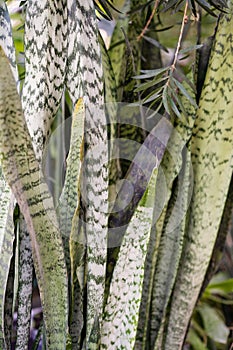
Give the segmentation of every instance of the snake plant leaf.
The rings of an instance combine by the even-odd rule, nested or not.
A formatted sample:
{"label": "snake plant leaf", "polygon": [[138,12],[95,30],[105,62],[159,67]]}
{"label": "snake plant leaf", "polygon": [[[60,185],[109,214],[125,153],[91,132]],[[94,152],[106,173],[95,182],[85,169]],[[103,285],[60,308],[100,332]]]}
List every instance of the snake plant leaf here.
{"label": "snake plant leaf", "polygon": [[0,3],[0,19],[1,23],[0,30],[0,46],[3,48],[6,55],[10,61],[11,63],[11,67],[16,83],[18,80],[18,72],[16,63],[15,48],[13,41],[12,32],[12,28],[7,6],[5,2],[6,1],[1,0]]}
{"label": "snake plant leaf", "polygon": [[[154,276],[151,306],[151,338],[151,349],[160,348],[156,343],[155,347],[155,341],[159,333],[161,334],[163,329],[163,325],[165,321],[166,313],[169,301],[171,297],[172,291],[176,277],[179,264],[181,257],[186,225],[186,214],[190,203],[192,188],[192,173],[191,154],[189,150],[185,149],[183,152],[183,165],[177,181],[174,183],[173,188],[172,195],[169,201],[168,205],[162,233],[159,244],[157,259]],[[159,343],[161,337],[158,337],[157,342]]]}
{"label": "snake plant leaf", "polygon": [[13,321],[12,323],[14,311],[13,309],[14,299],[14,288],[15,272],[16,254],[15,243],[14,246],[12,257],[10,263],[8,276],[7,283],[5,289],[4,311],[3,322],[4,336],[5,346],[3,346],[3,349],[11,349],[11,345],[13,326]]}
{"label": "snake plant leaf", "polygon": [[110,164],[109,167],[109,205],[114,202],[116,195],[116,186],[117,182],[121,177],[121,169],[119,159],[119,141],[117,135],[117,117],[118,109],[116,89],[116,84],[115,77],[111,63],[109,53],[106,48],[105,44],[100,34],[99,39],[101,49],[102,61],[104,76],[104,93],[105,109],[108,128],[109,155],[109,160]]}
{"label": "snake plant leaf", "polygon": [[138,320],[144,273],[144,266],[152,222],[154,206],[156,183],[158,170],[156,166],[153,170],[151,177],[145,192],[139,203],[137,208],[130,222],[123,239],[118,258],[113,274],[108,300],[104,312],[104,317],[101,342],[101,347],[108,350],[119,348],[132,349],[135,341]]}
{"label": "snake plant leaf", "polygon": [[68,15],[69,37],[67,74],[66,85],[74,105],[80,97],[83,97],[85,108],[85,148],[81,189],[82,202],[85,208],[85,231],[87,239],[87,314],[86,347],[94,345],[98,342],[99,327],[101,327],[102,310],[103,306],[107,244],[108,198],[108,171],[107,167],[108,157],[107,126],[104,108],[104,97],[103,74],[100,46],[98,40],[98,31],[95,13],[94,4],[91,0],[78,2],[71,0],[68,3]]}
{"label": "snake plant leaf", "polygon": [[[120,15],[115,28],[112,35],[109,51],[109,55],[115,76],[116,86],[119,87],[120,83],[121,68],[122,66],[125,50],[125,42],[123,34],[121,28],[123,28],[124,32],[127,33],[129,24],[129,18],[124,14],[129,12],[130,10],[130,1],[126,0],[124,5],[122,9],[122,15]],[[119,102],[120,101],[122,100],[118,98]]]}
{"label": "snake plant leaf", "polygon": [[44,145],[50,131],[50,127],[59,106],[63,91],[65,74],[67,51],[67,8],[65,0],[51,1],[53,0],[42,0],[38,2],[32,0],[28,0],[27,5],[25,27],[25,80],[23,88],[22,101],[23,109],[27,124],[32,140],[37,159],[41,160]]}
{"label": "snake plant leaf", "polygon": [[28,233],[25,221],[22,215],[20,215],[19,224],[19,248],[18,271],[18,286],[17,299],[18,303],[17,312],[17,329],[16,348],[20,350],[24,350],[28,348],[30,334],[31,316],[32,297],[33,277],[33,262],[31,246],[30,237],[29,233]]}
{"label": "snake plant leaf", "polygon": [[2,174],[1,173],[0,182],[0,237],[0,254],[1,258],[0,273],[0,331],[0,348],[4,349],[3,330],[3,316],[4,318],[3,309],[7,280],[10,266],[10,262],[12,257],[13,252],[14,230],[13,216],[14,204],[14,200],[10,188],[6,182]]}
{"label": "snake plant leaf", "polygon": [[[83,308],[80,286],[77,284],[76,271],[78,267],[76,263],[79,249],[80,250],[85,253],[85,246],[80,243],[80,239],[77,238],[78,230],[76,230],[76,226],[72,221],[76,221],[73,217],[79,220],[80,192],[80,182],[81,168],[84,151],[84,132],[85,110],[83,100],[81,97],[75,106],[72,117],[70,148],[67,160],[67,167],[65,180],[62,192],[59,200],[59,204],[57,210],[64,247],[67,268],[69,279],[69,288],[71,304],[70,313],[70,334],[73,347],[77,347],[78,338],[82,329],[82,312]],[[83,283],[81,287],[84,288]]]}
{"label": "snake plant leaf", "polygon": [[61,195],[59,199],[57,210],[60,228],[61,233],[64,244],[67,264],[70,266],[69,257],[70,256],[69,249],[69,242],[71,231],[72,223],[72,219],[74,215],[75,210],[79,201],[78,194],[80,191],[79,187],[81,166],[82,159],[84,150],[83,151],[84,141],[84,129],[85,111],[82,97],[80,98],[75,106],[72,117],[71,135],[70,144],[70,148],[69,153],[67,159],[67,163],[66,174],[64,183]]}
{"label": "snake plant leaf", "polygon": [[[135,350],[143,348],[144,349],[146,345],[148,332],[151,331],[151,339],[155,339],[158,329],[155,327],[161,324],[155,321],[158,315],[158,307],[159,303],[165,306],[167,302],[164,303],[165,298],[168,302],[170,290],[165,287],[168,283],[172,289],[172,280],[175,278],[168,271],[163,277],[164,281],[164,285],[161,284],[159,290],[164,290],[164,296],[161,292],[161,300],[152,297],[157,295],[157,288],[155,289],[154,284],[157,274],[155,276],[155,268],[159,272],[157,265],[159,252],[164,255],[167,250],[168,258],[172,251],[168,252],[166,245],[160,246],[162,240],[169,242],[170,232],[164,227],[165,221],[170,220],[176,216],[177,212],[173,204],[175,197],[171,200],[173,184],[177,178],[179,183],[175,185],[179,187],[179,194],[183,184],[185,189],[188,173],[188,169],[183,161],[190,155],[187,152],[186,145],[190,140],[195,120],[195,110],[193,106],[189,104],[187,99],[183,97],[183,104],[187,115],[187,119],[183,114],[181,118],[177,119],[170,136],[165,153],[162,160],[161,165],[162,173],[159,170],[157,184],[162,184],[157,186],[156,202],[160,203],[163,199],[161,215],[153,219],[156,221],[156,232],[151,233],[151,241],[148,247],[148,252],[146,260],[146,264],[145,275],[139,320]],[[194,90],[184,81],[186,88],[194,99]],[[174,262],[173,269],[173,274],[175,273],[177,262]],[[186,199],[180,197],[180,203],[185,203]],[[169,202],[171,206],[169,216],[167,213],[169,206]],[[177,261],[179,261],[179,252],[177,252]],[[166,179],[164,188],[163,178]],[[182,239],[182,232],[180,232],[180,239]],[[152,319],[153,321],[152,326],[150,320]],[[174,227],[175,231],[179,229]],[[179,224],[182,225],[182,220]],[[164,307],[164,314],[166,308]],[[186,178],[184,175],[186,172]]]}
{"label": "snake plant leaf", "polygon": [[0,149],[3,173],[9,184],[23,214],[30,234],[34,264],[38,281],[43,308],[46,331],[46,339],[47,347],[51,349],[64,349],[66,341],[67,309],[67,280],[62,243],[52,199],[42,174],[34,153],[30,137],[23,114],[19,97],[15,87],[15,82],[7,59],[1,48],[0,55],[0,78],[1,82],[0,89]]}
{"label": "snake plant leaf", "polygon": [[[215,41],[213,47],[198,109],[193,136],[191,142],[191,147],[194,176],[194,184],[193,195],[189,215],[189,221],[187,226],[186,243],[184,247],[178,273],[175,284],[164,345],[165,349],[180,349],[184,340],[184,336],[205,275],[215,242],[221,218],[232,173],[232,132],[233,128],[232,73],[232,42],[233,18],[232,14],[222,15],[218,25]],[[230,1],[231,11],[233,7]]]}

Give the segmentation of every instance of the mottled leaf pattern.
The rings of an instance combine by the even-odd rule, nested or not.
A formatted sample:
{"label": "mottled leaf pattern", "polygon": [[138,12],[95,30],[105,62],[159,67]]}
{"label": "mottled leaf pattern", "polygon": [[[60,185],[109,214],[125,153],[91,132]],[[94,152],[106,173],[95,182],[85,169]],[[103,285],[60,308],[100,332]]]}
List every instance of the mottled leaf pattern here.
{"label": "mottled leaf pattern", "polygon": [[132,349],[135,341],[138,320],[144,273],[144,266],[152,222],[151,218],[153,214],[157,174],[158,171],[156,167],[153,171],[147,188],[137,207],[126,231],[120,250],[117,263],[114,270],[110,288],[110,292],[104,312],[104,318],[101,342],[101,348],[110,350],[113,349]]}
{"label": "mottled leaf pattern", "polygon": [[[82,97],[77,102],[73,112],[71,131],[70,149],[67,159],[67,166],[65,182],[62,193],[59,200],[59,205],[57,210],[58,214],[61,232],[65,250],[66,261],[68,273],[70,277],[69,283],[70,301],[70,331],[73,347],[77,349],[80,334],[82,329],[83,323],[82,315],[83,311],[82,298],[82,294],[76,276],[79,265],[79,261],[78,256],[79,250],[85,251],[85,246],[83,246],[78,238],[78,222],[76,225],[76,219],[79,223],[80,191],[80,185],[81,167],[83,158],[84,146],[84,132],[85,110]],[[81,289],[83,289],[83,284],[81,284]]]}
{"label": "mottled leaf pattern", "polygon": [[15,49],[12,36],[12,28],[8,11],[5,1],[1,0],[0,3],[0,45],[3,49],[11,64],[11,68],[16,82],[18,81],[18,72],[16,64]]}
{"label": "mottled leaf pattern", "polygon": [[2,323],[4,310],[3,310],[5,295],[7,281],[11,258],[13,253],[14,229],[13,217],[14,201],[11,190],[5,180],[1,173],[0,182],[0,236],[0,254],[1,258],[0,271],[0,329],[0,348],[4,349],[3,344],[3,325]]}
{"label": "mottled leaf pattern", "polygon": [[74,104],[80,96],[83,96],[85,108],[85,152],[83,170],[83,180],[81,188],[82,201],[85,207],[85,229],[87,240],[87,324],[86,347],[90,346],[91,343],[95,344],[98,340],[102,314],[104,289],[106,256],[107,242],[108,174],[107,166],[108,156],[107,129],[103,103],[103,76],[100,46],[98,42],[97,25],[95,14],[94,5],[91,0],[79,2],[68,0],[69,28],[68,68],[66,85]]}
{"label": "mottled leaf pattern", "polygon": [[213,249],[221,218],[232,173],[232,141],[233,119],[232,88],[233,84],[232,73],[232,55],[233,45],[232,40],[233,16],[230,14],[222,16],[219,23],[203,88],[191,143],[192,160],[194,173],[194,183],[193,196],[189,214],[189,221],[186,228],[185,243],[173,294],[169,318],[164,345],[165,349],[180,349],[182,345],[191,314],[197,299]]}
{"label": "mottled leaf pattern", "polygon": [[25,67],[26,71],[22,99],[23,108],[27,124],[32,140],[37,159],[41,160],[44,145],[50,132],[50,127],[59,106],[64,86],[67,51],[67,8],[65,0],[40,0],[42,1],[29,0],[27,3],[27,9],[25,25]]}
{"label": "mottled leaf pattern", "polygon": [[17,318],[17,331],[16,348],[19,350],[24,350],[28,349],[29,338],[30,336],[31,314],[32,298],[33,276],[33,262],[31,245],[30,236],[27,230],[26,224],[24,219],[22,215],[21,215],[19,223],[19,249],[18,272],[18,280],[19,278],[18,286],[17,301],[18,299]]}
{"label": "mottled leaf pattern", "polygon": [[48,188],[39,169],[39,165],[35,158],[30,138],[22,111],[20,101],[15,86],[15,82],[7,59],[2,50],[0,52],[0,78],[1,82],[0,89],[0,148],[3,172],[7,180],[10,185],[21,210],[24,216],[31,239],[34,264],[39,285],[43,308],[46,331],[46,340],[48,348],[53,349],[64,349],[66,340],[67,314],[67,281],[62,242],[59,231],[52,199],[49,193]]}
{"label": "mottled leaf pattern", "polygon": [[69,242],[72,224],[72,219],[79,200],[78,188],[80,180],[81,162],[83,156],[84,136],[84,129],[85,111],[82,98],[81,97],[75,106],[72,117],[70,148],[67,160],[66,176],[62,192],[60,197],[58,206],[57,211],[62,238],[64,243],[66,258],[67,267],[70,274],[70,261]]}

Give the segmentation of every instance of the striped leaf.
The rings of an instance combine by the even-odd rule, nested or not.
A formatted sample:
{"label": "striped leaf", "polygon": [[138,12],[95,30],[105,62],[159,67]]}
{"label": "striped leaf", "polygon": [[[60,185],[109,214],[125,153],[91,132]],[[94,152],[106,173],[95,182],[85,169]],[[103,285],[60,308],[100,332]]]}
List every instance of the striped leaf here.
{"label": "striped leaf", "polygon": [[80,98],[75,107],[73,112],[72,119],[71,133],[70,148],[69,153],[67,159],[67,163],[65,180],[61,195],[59,199],[57,210],[61,232],[64,243],[66,255],[66,261],[70,267],[69,256],[69,242],[72,224],[72,219],[74,215],[75,210],[79,201],[79,189],[78,189],[80,180],[81,162],[83,156],[84,136],[84,129],[85,111],[82,98]]}
{"label": "striped leaf", "polygon": [[16,82],[18,81],[18,72],[16,62],[15,51],[15,47],[13,41],[12,32],[12,28],[10,18],[7,7],[5,1],[1,0],[0,3],[0,19],[1,23],[0,30],[0,45],[3,49],[11,64],[11,68]]}
{"label": "striped leaf", "polygon": [[155,166],[147,188],[135,211],[124,236],[116,265],[114,270],[110,288],[110,292],[107,303],[105,307],[101,343],[101,348],[109,350],[119,348],[132,349],[135,341],[138,320],[144,273],[144,266],[152,223],[157,175],[158,170]]}
{"label": "striped leaf", "polygon": [[82,202],[85,207],[85,231],[87,239],[87,321],[86,348],[93,344],[93,348],[98,341],[99,333],[99,328],[101,324],[104,290],[107,243],[108,173],[107,167],[108,151],[106,119],[104,111],[103,86],[103,76],[100,46],[98,40],[98,33],[93,0],[80,1],[68,0],[69,36],[69,40],[66,85],[74,104],[75,104],[79,97],[83,96],[85,108],[85,151],[83,169],[83,181],[81,185],[81,190]]}
{"label": "striped leaf", "polygon": [[[183,115],[177,121],[168,144],[162,163],[164,173],[161,175],[166,177],[166,186],[163,211],[156,224],[156,243],[154,247],[152,271],[153,269],[153,284],[149,316],[152,320],[150,326],[151,338],[151,348],[154,348],[155,341],[159,333],[161,333],[163,328],[163,322],[166,316],[166,311],[175,280],[180,258],[186,226],[185,225],[186,220],[185,216],[190,203],[192,191],[192,168],[190,156],[189,144],[196,116],[194,107],[188,103],[185,98],[182,98],[182,102],[186,111],[187,118]],[[184,81],[184,83],[190,94],[195,98],[193,90]],[[157,200],[162,197],[163,193],[157,192]]]}
{"label": "striped leaf", "polygon": [[181,349],[192,311],[197,299],[213,249],[221,219],[232,172],[232,144],[233,114],[232,87],[233,83],[232,74],[232,40],[233,18],[231,14],[221,16],[212,50],[206,77],[201,96],[195,127],[191,141],[192,160],[194,173],[194,183],[193,196],[189,213],[189,218],[183,251],[173,295],[164,345],[165,349]]}
{"label": "striped leaf", "polygon": [[20,100],[15,87],[15,83],[8,61],[1,48],[0,55],[0,78],[1,82],[0,89],[0,148],[3,172],[10,186],[23,214],[30,234],[34,264],[38,281],[43,308],[46,331],[46,341],[48,349],[64,349],[66,340],[67,312],[67,282],[62,243],[52,199],[34,154],[31,141],[22,111]]}
{"label": "striped leaf", "polygon": [[[13,213],[14,207],[14,199],[10,189],[2,174],[1,166],[0,168],[0,241],[0,254],[1,258],[0,271],[0,348],[4,349],[3,330],[3,322],[4,312],[3,308],[7,281],[13,251],[14,231]],[[16,64],[15,51],[12,35],[12,29],[9,15],[6,3],[4,1],[0,1],[0,20],[1,24],[0,29],[0,44],[9,60],[10,60],[12,72],[16,81],[18,80],[18,73]]]}
{"label": "striped leaf", "polygon": [[20,215],[19,232],[19,245],[18,274],[18,288],[17,299],[18,303],[17,312],[17,331],[16,348],[19,350],[26,350],[28,347],[30,334],[31,318],[32,295],[33,279],[33,263],[30,236],[27,230],[26,224],[24,219],[22,215]]}
{"label": "striped leaf", "polygon": [[37,159],[41,160],[44,145],[47,139],[50,129],[51,124],[59,106],[64,86],[67,51],[67,8],[65,0],[42,0],[40,1],[28,0],[25,25],[25,79],[22,97],[22,104],[27,124],[32,140]]}
{"label": "striped leaf", "polygon": [[[174,276],[179,258],[179,253],[171,248],[173,234],[166,226],[168,222],[177,221],[179,224],[179,218],[186,209],[182,209],[182,204],[188,199],[180,197],[175,205],[178,190],[179,197],[182,193],[182,186],[186,187],[187,175],[185,160],[188,155],[183,157],[182,155],[187,153],[186,144],[190,140],[195,119],[195,111],[193,107],[184,100],[184,105],[188,116],[187,120],[184,116],[177,120],[176,124],[172,129],[171,136],[168,142],[166,150],[161,163],[161,167],[162,171],[159,170],[157,184],[158,182],[156,197],[157,209],[154,214],[154,221],[156,221],[156,230],[154,227],[147,254],[144,284],[137,335],[137,340],[135,349],[145,349],[149,330],[151,333],[150,337],[152,344],[157,336],[162,319],[166,311],[166,307],[172,287],[172,279],[174,281]],[[165,272],[160,271],[160,267],[164,266],[164,264],[168,264],[172,254],[177,255],[177,261],[172,263],[172,267]],[[180,233],[178,227],[174,227],[175,231],[174,234],[183,236],[181,231]],[[177,181],[174,196],[172,191],[176,179]],[[159,286],[157,290],[159,277],[164,282],[159,284]],[[161,262],[159,258],[159,255],[164,257]],[[160,290],[160,299],[158,299],[158,293]],[[169,242],[170,247],[166,246]],[[174,269],[173,273],[169,270]],[[181,246],[183,241],[180,241]]]}
{"label": "striped leaf", "polygon": [[1,258],[0,271],[0,348],[4,350],[3,329],[3,322],[4,312],[3,308],[5,297],[5,293],[10,265],[11,260],[13,252],[14,230],[13,216],[14,204],[14,200],[12,196],[10,188],[1,174],[0,183],[0,238],[0,254]]}
{"label": "striped leaf", "polygon": [[85,251],[85,247],[81,244],[77,236],[78,232],[76,221],[79,222],[80,192],[80,183],[81,167],[83,158],[85,110],[82,97],[77,102],[73,112],[71,131],[70,149],[67,159],[67,165],[66,176],[62,193],[59,200],[59,204],[57,209],[59,217],[60,228],[65,249],[66,261],[69,278],[71,278],[69,286],[71,304],[70,311],[70,331],[73,347],[77,347],[78,340],[82,329],[83,323],[82,310],[83,312],[82,297],[81,291],[83,288],[83,284],[77,286],[77,280],[76,275],[79,264],[79,250]]}

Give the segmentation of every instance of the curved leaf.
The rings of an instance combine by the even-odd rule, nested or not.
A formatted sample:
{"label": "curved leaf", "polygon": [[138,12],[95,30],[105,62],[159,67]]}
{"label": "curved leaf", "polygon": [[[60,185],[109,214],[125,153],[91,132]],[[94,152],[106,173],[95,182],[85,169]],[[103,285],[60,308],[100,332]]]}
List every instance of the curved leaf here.
{"label": "curved leaf", "polygon": [[15,82],[8,61],[1,48],[0,55],[0,149],[1,154],[3,171],[24,216],[31,239],[34,263],[40,291],[43,308],[46,331],[46,342],[49,349],[64,350],[66,339],[67,315],[67,281],[62,242],[59,231],[52,199],[34,154],[30,138],[22,111],[19,97],[15,88]]}
{"label": "curved leaf", "polygon": [[182,345],[191,314],[199,293],[211,256],[221,219],[232,174],[232,149],[233,111],[232,88],[233,83],[232,74],[232,44],[233,16],[231,14],[222,16],[219,23],[203,88],[191,143],[191,147],[194,176],[194,187],[187,228],[186,240],[174,289],[164,347],[168,349],[179,349]]}
{"label": "curved leaf", "polygon": [[3,308],[8,275],[10,266],[10,262],[12,257],[13,252],[14,230],[13,214],[14,206],[14,200],[10,188],[1,174],[0,181],[0,236],[0,254],[1,258],[0,269],[0,348],[4,349],[3,324]]}

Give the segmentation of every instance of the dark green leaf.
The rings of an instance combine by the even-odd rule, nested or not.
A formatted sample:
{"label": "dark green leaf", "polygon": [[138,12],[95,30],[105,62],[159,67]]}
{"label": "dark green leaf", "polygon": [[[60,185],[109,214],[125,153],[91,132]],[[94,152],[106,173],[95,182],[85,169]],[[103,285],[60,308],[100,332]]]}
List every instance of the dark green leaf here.
{"label": "dark green leaf", "polygon": [[191,52],[189,51],[193,51],[199,49],[203,47],[203,44],[199,44],[201,45],[194,45],[180,50],[179,53],[180,54],[182,55]]}
{"label": "dark green leaf", "polygon": [[150,43],[156,47],[168,53],[168,49],[165,47],[160,43],[156,40],[150,37],[144,35],[143,38]]}
{"label": "dark green leaf", "polygon": [[174,83],[176,84],[180,91],[190,102],[195,108],[199,108],[198,107],[195,100],[190,96],[188,92],[185,88],[177,79],[173,78]]}
{"label": "dark green leaf", "polygon": [[136,79],[144,79],[151,78],[157,76],[162,73],[166,71],[171,67],[169,66],[167,66],[165,67],[153,70],[141,70],[142,73],[146,73],[141,75],[135,76],[132,78]]}
{"label": "dark green leaf", "polygon": [[204,326],[204,328],[209,337],[214,340],[214,341],[219,343],[226,344],[227,342],[228,337],[229,333],[229,329],[227,327],[224,322],[223,317],[221,317],[216,309],[206,304],[202,304],[198,309],[199,312],[202,318]]}
{"label": "dark green leaf", "polygon": [[170,106],[173,111],[177,117],[181,118],[181,114],[177,107],[176,103],[174,102],[173,95],[173,90],[172,92],[171,88],[168,87],[169,95],[168,93],[168,98]]}

